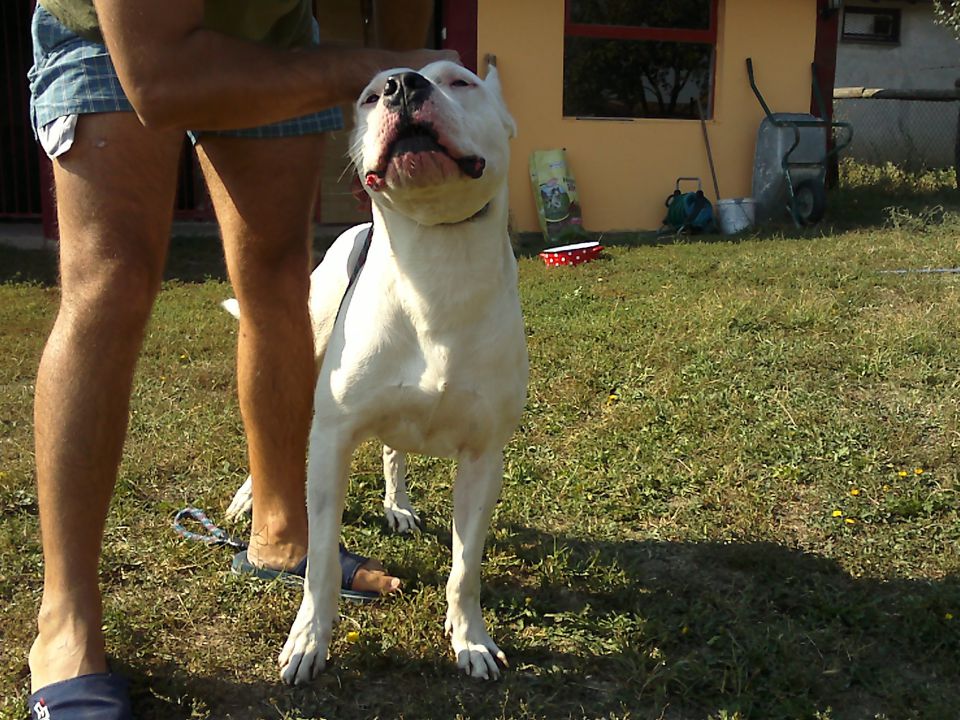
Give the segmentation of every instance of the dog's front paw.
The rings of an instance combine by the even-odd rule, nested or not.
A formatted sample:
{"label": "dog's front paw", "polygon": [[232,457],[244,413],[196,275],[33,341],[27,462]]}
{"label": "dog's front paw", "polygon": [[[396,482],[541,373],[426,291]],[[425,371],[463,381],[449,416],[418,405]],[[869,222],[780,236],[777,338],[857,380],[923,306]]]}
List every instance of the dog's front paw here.
{"label": "dog's front paw", "polygon": [[393,502],[385,500],[383,505],[385,518],[388,526],[392,531],[403,534],[419,531],[423,528],[421,519],[414,508],[409,503]]}
{"label": "dog's front paw", "polygon": [[331,636],[331,627],[327,623],[325,627],[313,612],[306,614],[302,605],[279,657],[280,674],[283,682],[289,685],[301,684],[312,680],[325,668],[328,648]]}
{"label": "dog's front paw", "polygon": [[458,667],[471,677],[486,680],[496,680],[500,678],[501,667],[509,667],[506,655],[493,641],[485,630],[464,633],[456,630],[452,621],[448,618],[446,622],[446,632],[450,636],[453,649],[457,659]]}

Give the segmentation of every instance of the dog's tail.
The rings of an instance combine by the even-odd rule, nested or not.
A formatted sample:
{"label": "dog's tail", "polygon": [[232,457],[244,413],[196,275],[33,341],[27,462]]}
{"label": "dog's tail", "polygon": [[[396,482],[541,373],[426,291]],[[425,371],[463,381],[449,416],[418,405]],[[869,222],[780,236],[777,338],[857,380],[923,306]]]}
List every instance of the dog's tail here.
{"label": "dog's tail", "polygon": [[231,315],[239,320],[240,314],[239,302],[234,298],[230,298],[221,302],[221,306]]}

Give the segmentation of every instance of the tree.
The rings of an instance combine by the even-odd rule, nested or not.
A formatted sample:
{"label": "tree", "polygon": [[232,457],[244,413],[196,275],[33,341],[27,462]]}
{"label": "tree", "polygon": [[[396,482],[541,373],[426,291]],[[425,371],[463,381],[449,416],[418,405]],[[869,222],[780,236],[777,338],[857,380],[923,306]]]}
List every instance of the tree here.
{"label": "tree", "polygon": [[958,39],[960,39],[960,0],[934,0],[934,9],[937,22],[949,28]]}

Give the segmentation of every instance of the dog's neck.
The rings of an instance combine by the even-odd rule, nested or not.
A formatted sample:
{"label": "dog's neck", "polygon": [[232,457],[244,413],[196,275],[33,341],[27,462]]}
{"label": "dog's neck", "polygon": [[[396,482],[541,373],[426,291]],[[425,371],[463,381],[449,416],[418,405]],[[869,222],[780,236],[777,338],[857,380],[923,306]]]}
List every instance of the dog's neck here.
{"label": "dog's neck", "polygon": [[[443,305],[452,310],[455,305],[467,306],[485,302],[485,296],[499,292],[505,286],[516,286],[516,264],[507,231],[508,196],[505,183],[493,199],[480,211],[467,220],[456,224],[423,225],[394,211],[374,205],[374,236],[371,254],[386,253],[392,255],[397,268],[402,274],[402,292],[411,292],[410,303]],[[385,233],[377,232],[377,226],[386,229]]]}
{"label": "dog's neck", "polygon": [[[440,260],[450,253],[467,253],[471,259],[481,260],[485,256],[500,258],[504,245],[509,246],[507,230],[508,195],[505,183],[500,188],[495,196],[476,213],[459,222],[424,225],[391,209],[373,203],[374,226],[385,228],[393,253],[399,262],[405,264],[409,261]],[[461,258],[457,264],[462,265]]]}

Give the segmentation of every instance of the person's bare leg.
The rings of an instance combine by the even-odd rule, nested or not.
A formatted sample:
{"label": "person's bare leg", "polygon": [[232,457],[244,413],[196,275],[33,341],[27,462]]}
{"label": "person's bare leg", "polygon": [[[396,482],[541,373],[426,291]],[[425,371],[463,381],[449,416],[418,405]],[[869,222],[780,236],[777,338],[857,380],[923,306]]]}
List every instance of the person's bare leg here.
{"label": "person's bare leg", "polygon": [[145,130],[132,112],[81,116],[73,148],[54,163],[61,242],[61,305],[38,370],[35,401],[36,472],[44,562],[44,590],[38,618],[38,633],[29,657],[34,691],[54,682],[106,669],[98,569],[103,530],[126,432],[132,378],[145,327],[161,279],[170,228],[181,134]]}
{"label": "person's bare leg", "polygon": [[[250,471],[253,478],[253,515],[248,558],[259,567],[288,568],[300,562],[306,553],[305,462],[316,370],[312,334],[307,305],[311,259],[310,224],[322,165],[322,135],[273,139],[250,139],[205,135],[197,148],[221,229],[230,277],[240,306],[238,350],[238,386],[240,407],[248,439]],[[385,574],[382,565],[373,560],[357,573],[353,589],[388,592],[399,587],[399,581]]]}

